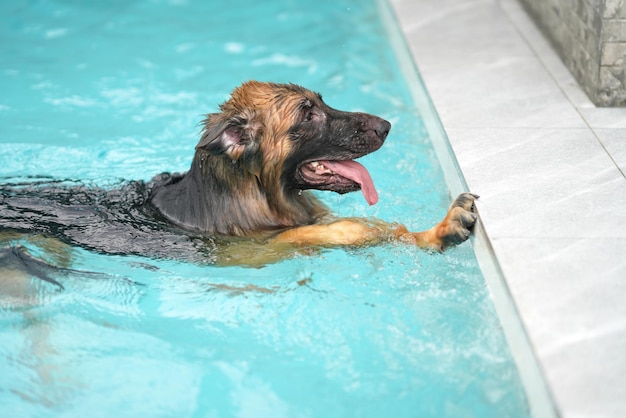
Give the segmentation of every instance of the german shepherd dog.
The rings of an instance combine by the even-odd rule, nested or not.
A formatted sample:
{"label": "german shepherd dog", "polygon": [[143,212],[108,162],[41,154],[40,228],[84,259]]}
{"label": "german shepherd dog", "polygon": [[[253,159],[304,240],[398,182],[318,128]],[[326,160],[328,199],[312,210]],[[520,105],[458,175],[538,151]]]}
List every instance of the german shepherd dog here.
{"label": "german shepherd dog", "polygon": [[175,258],[226,265],[264,265],[303,251],[324,247],[372,245],[383,242],[396,241],[438,251],[466,240],[476,220],[474,201],[478,196],[466,192],[455,199],[442,221],[426,231],[410,233],[404,225],[371,219],[337,219],[307,189],[327,190],[344,193],[361,190],[370,206],[377,202],[377,192],[366,169],[354,160],[382,147],[391,127],[390,123],[374,115],[339,111],[326,105],[320,95],[294,84],[279,84],[250,81],[235,89],[228,100],[220,106],[220,112],[208,115],[189,171],[182,174],[161,174],[149,182],[131,182],[113,190],[49,181],[3,184],[0,188],[0,235],[8,245],[0,256],[0,261],[10,262],[38,276],[43,276],[41,264],[15,246],[17,238],[49,243],[48,239],[105,253]]}

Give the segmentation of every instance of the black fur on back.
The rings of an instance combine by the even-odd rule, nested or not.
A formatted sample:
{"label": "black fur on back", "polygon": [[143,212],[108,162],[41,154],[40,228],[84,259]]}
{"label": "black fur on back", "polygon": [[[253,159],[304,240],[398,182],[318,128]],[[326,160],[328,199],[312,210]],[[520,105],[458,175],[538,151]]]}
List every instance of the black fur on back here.
{"label": "black fur on back", "polygon": [[0,187],[0,238],[16,233],[37,234],[55,238],[65,243],[101,253],[127,255],[131,254],[159,258],[180,259],[203,263],[213,262],[214,242],[211,238],[197,235],[176,227],[162,218],[147,202],[151,190],[156,186],[174,181],[181,176],[162,174],[147,183],[140,181],[125,182],[114,188],[110,189],[66,181],[40,180],[16,183],[2,181]]}

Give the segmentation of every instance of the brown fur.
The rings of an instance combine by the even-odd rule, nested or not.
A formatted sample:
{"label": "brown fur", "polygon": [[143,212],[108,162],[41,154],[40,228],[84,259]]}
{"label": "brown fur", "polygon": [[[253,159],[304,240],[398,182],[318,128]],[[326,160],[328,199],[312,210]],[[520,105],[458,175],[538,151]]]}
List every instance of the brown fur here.
{"label": "brown fur", "polygon": [[175,181],[157,188],[150,201],[169,221],[186,229],[208,235],[263,237],[263,248],[254,248],[252,257],[250,245],[231,245],[222,250],[218,262],[230,264],[265,264],[304,247],[376,244],[381,241],[396,240],[439,251],[466,240],[475,221],[474,201],[477,196],[466,193],[456,199],[443,221],[427,231],[411,233],[404,226],[376,220],[354,219],[334,219],[325,206],[303,189],[315,188],[343,193],[360,189],[359,185],[344,178],[336,182],[328,177],[307,179],[303,168],[307,162],[320,160],[341,161],[351,160],[376,150],[381,146],[390,128],[389,123],[373,115],[337,111],[327,106],[319,95],[299,86],[250,81],[234,90],[229,100],[220,106],[220,112],[208,115],[191,169]]}
{"label": "brown fur", "polygon": [[70,260],[57,260],[50,266],[29,256],[22,247],[14,246],[18,236],[40,236],[48,249],[80,247],[109,254],[133,254],[158,258],[167,257],[202,263],[262,265],[299,253],[308,254],[324,247],[371,245],[387,241],[396,241],[438,251],[466,240],[476,219],[474,200],[478,197],[467,192],[456,198],[443,220],[424,232],[410,232],[403,225],[372,219],[338,219],[307,190],[314,189],[344,193],[362,190],[365,198],[372,205],[378,198],[366,170],[353,160],[377,150],[383,144],[392,125],[375,115],[335,110],[325,104],[320,95],[299,86],[250,81],[234,90],[230,99],[221,105],[219,112],[208,115],[189,171],[182,174],[160,174],[149,183],[129,182],[113,190],[55,181],[0,185],[0,248],[5,241],[10,247],[0,249],[0,264],[40,277],[70,264]]}

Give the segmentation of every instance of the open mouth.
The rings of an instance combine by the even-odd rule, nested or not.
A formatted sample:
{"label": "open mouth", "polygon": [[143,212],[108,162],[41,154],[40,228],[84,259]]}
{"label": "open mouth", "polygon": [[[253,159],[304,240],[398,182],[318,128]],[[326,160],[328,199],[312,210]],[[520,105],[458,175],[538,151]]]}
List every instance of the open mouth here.
{"label": "open mouth", "polygon": [[361,164],[352,160],[321,160],[304,163],[299,170],[302,179],[313,188],[324,190],[331,190],[340,193],[345,193],[357,190],[361,190],[368,204],[373,205],[377,203],[378,199],[378,195],[370,175],[366,168]]}

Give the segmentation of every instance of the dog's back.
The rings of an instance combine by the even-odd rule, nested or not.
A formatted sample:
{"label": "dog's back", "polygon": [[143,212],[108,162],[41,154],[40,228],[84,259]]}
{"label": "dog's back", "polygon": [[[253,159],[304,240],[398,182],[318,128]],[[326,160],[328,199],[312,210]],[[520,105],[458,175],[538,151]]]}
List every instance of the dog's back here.
{"label": "dog's back", "polygon": [[211,239],[191,234],[168,223],[146,202],[152,188],[171,180],[171,175],[159,175],[149,183],[138,181],[124,183],[115,188],[110,189],[65,182],[36,181],[25,183],[5,183],[0,186],[0,244],[9,245],[18,234],[41,235],[57,239],[65,243],[104,253],[126,255],[133,254],[161,258],[176,258],[205,263],[211,262],[214,245]]}

